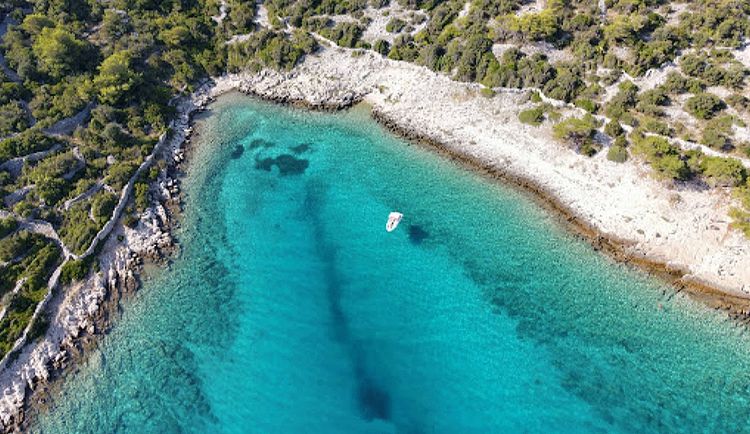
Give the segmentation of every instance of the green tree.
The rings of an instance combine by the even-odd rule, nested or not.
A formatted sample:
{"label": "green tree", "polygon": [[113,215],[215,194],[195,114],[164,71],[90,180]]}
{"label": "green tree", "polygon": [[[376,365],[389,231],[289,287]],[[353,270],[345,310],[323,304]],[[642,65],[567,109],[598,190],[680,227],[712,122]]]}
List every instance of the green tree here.
{"label": "green tree", "polygon": [[634,133],[630,135],[634,140],[633,150],[635,154],[642,156],[656,170],[658,177],[679,180],[687,180],[691,175],[690,169],[677,148],[669,143],[665,138],[656,136],[644,136]]}
{"label": "green tree", "polygon": [[406,23],[402,20],[398,18],[392,18],[386,25],[386,31],[390,32],[391,33],[399,33],[406,25]]}
{"label": "green tree", "polygon": [[585,114],[582,118],[570,117],[560,122],[553,127],[554,136],[558,139],[568,142],[576,146],[578,151],[590,156],[594,154],[598,151],[593,141],[593,137],[597,127],[597,120],[590,114]]}
{"label": "green tree", "polygon": [[40,198],[48,205],[55,205],[65,196],[67,184],[65,180],[59,178],[45,177],[36,182],[36,191]]}
{"label": "green tree", "polygon": [[378,39],[374,44],[373,46],[373,50],[382,55],[387,55],[390,50],[390,44],[386,41],[382,39]]}
{"label": "green tree", "polygon": [[718,96],[705,92],[693,96],[688,99],[685,104],[685,108],[690,114],[699,119],[710,119],[718,112],[726,107],[725,103]]}
{"label": "green tree", "polygon": [[17,100],[6,104],[0,105],[0,135],[5,136],[22,131],[29,127],[29,122],[28,117],[22,105]]}
{"label": "green tree", "polygon": [[88,273],[90,266],[89,261],[85,259],[80,260],[71,260],[65,263],[61,269],[60,280],[63,284],[68,284],[85,278]]}
{"label": "green tree", "polygon": [[26,16],[21,24],[21,28],[25,31],[31,35],[39,35],[44,28],[53,27],[55,26],[55,23],[45,15],[37,13],[33,13]]}
{"label": "green tree", "polygon": [[531,125],[536,126],[540,125],[544,120],[544,110],[540,107],[536,107],[521,111],[518,116],[519,120],[523,123]]}
{"label": "green tree", "polygon": [[620,123],[615,120],[612,120],[607,123],[604,128],[604,132],[611,137],[616,137],[624,134],[624,130],[620,124]]}
{"label": "green tree", "polygon": [[559,31],[559,27],[556,15],[551,9],[545,9],[536,13],[528,13],[519,17],[515,15],[506,15],[503,20],[509,31],[517,33],[522,40],[532,41],[551,40]]}
{"label": "green tree", "polygon": [[96,195],[92,200],[91,208],[92,214],[97,223],[101,225],[107,222],[112,217],[112,213],[118,201],[117,195],[107,192],[103,192]]}
{"label": "green tree", "polygon": [[44,27],[31,48],[38,61],[39,69],[54,79],[58,79],[68,74],[83,70],[90,64],[91,49],[88,43],[78,39],[73,34],[59,26],[54,28]]}
{"label": "green tree", "polygon": [[0,239],[5,237],[14,231],[15,231],[18,226],[18,222],[12,217],[9,217],[0,219]]}
{"label": "green tree", "polygon": [[627,149],[623,146],[617,145],[613,145],[609,147],[607,154],[607,159],[614,162],[621,163],[627,161],[628,157],[628,153]]}
{"label": "green tree", "polygon": [[709,185],[718,186],[732,187],[741,185],[745,180],[747,176],[746,169],[739,160],[732,158],[705,156],[701,161],[700,166],[702,173]]}
{"label": "green tree", "polygon": [[131,68],[131,61],[132,57],[130,52],[124,50],[115,53],[106,58],[99,67],[99,73],[94,80],[94,85],[98,89],[100,101],[106,104],[116,105],[127,102],[132,93],[141,80],[141,75],[135,72]]}

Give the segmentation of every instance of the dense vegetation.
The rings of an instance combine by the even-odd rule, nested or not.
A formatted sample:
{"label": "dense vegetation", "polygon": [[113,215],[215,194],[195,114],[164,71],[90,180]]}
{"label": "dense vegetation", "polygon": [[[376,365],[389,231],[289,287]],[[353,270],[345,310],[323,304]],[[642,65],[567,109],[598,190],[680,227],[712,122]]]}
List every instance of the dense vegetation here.
{"label": "dense vegetation", "polygon": [[10,229],[16,226],[14,222],[3,221],[3,229],[6,234],[0,241],[0,260],[4,264],[0,269],[0,302],[7,310],[6,314],[0,319],[0,355],[4,355],[21,335],[30,321],[33,313],[38,302],[42,300],[47,291],[47,281],[55,267],[61,260],[59,248],[46,238],[23,230],[10,234]]}
{"label": "dense vegetation", "polygon": [[[68,248],[75,253],[83,253],[112,214],[120,192],[166,129],[175,110],[168,104],[174,95],[191,90],[200,78],[226,69],[226,50],[222,42],[231,31],[246,31],[252,15],[240,2],[234,3],[225,26],[219,27],[210,17],[219,13],[215,1],[148,1],[18,0],[0,4],[0,11],[9,24],[0,47],[8,67],[0,75],[0,164],[16,158],[36,155],[25,163],[0,171],[0,188],[5,199],[0,206],[15,217],[0,220],[0,307],[8,309],[0,319],[0,356],[9,350],[28,325],[37,303],[44,297],[51,272],[62,262],[61,252],[55,243],[41,235],[18,229],[18,219],[36,219],[50,222]],[[65,265],[61,278],[65,283],[83,277],[91,264],[86,261],[70,261]],[[80,114],[81,121],[70,134],[55,123]],[[143,209],[144,187],[140,187],[139,209]]]}

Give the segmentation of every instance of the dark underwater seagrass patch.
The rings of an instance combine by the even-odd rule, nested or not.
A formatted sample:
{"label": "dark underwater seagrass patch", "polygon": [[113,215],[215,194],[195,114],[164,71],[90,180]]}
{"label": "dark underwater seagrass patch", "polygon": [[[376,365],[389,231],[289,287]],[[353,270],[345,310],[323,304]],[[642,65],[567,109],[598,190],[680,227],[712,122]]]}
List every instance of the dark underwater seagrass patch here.
{"label": "dark underwater seagrass patch", "polygon": [[248,144],[247,145],[247,149],[251,150],[263,148],[271,148],[275,146],[276,145],[272,142],[263,139],[257,138],[259,139],[254,139]]}
{"label": "dark underwater seagrass patch", "polygon": [[241,158],[244,153],[245,149],[243,145],[236,145],[232,151],[231,150],[230,157],[233,159],[237,159]]}
{"label": "dark underwater seagrass patch", "polygon": [[294,154],[299,155],[304,153],[310,150],[311,148],[311,144],[307,143],[302,143],[300,144],[289,148]]}
{"label": "dark underwater seagrass patch", "polygon": [[275,165],[277,167],[281,176],[294,175],[298,175],[303,174],[309,165],[309,160],[303,159],[299,159],[292,155],[288,154],[283,154],[273,158],[273,157],[256,159],[256,169],[264,170],[270,172]]}

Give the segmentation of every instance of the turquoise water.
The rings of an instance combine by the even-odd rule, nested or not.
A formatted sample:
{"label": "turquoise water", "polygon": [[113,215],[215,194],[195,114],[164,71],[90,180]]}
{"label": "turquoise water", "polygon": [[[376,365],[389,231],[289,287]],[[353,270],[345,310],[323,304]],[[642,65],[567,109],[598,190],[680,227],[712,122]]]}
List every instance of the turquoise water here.
{"label": "turquoise water", "polygon": [[[184,251],[169,269],[156,273],[124,307],[123,317],[78,372],[67,379],[62,391],[34,425],[35,432],[54,433],[90,432],[305,433],[670,432],[738,432],[750,430],[750,343],[744,329],[637,272],[614,263],[568,235],[527,197],[477,176],[382,131],[361,108],[344,114],[314,113],[263,103],[238,95],[228,95],[215,104],[210,115],[197,124],[198,144],[184,187],[187,202],[180,236]],[[406,214],[394,233],[383,230],[387,214],[395,208]]]}

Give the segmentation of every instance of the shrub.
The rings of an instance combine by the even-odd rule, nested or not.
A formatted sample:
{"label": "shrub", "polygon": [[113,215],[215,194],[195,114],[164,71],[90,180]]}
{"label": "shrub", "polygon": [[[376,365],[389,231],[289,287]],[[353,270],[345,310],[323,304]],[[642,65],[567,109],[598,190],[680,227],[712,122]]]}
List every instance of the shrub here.
{"label": "shrub", "polygon": [[570,117],[557,124],[553,127],[553,131],[556,138],[562,140],[572,143],[577,147],[578,151],[590,156],[596,153],[597,149],[593,142],[593,136],[597,126],[597,122],[590,114],[586,114],[583,118]]}
{"label": "shrub", "polygon": [[667,136],[671,136],[671,131],[669,125],[666,123],[653,118],[646,118],[642,123],[643,128],[647,131],[657,134]]}
{"label": "shrub", "polygon": [[683,56],[681,60],[680,65],[682,72],[689,76],[697,77],[701,77],[704,72],[708,67],[708,63],[704,60],[704,56],[700,56],[696,54],[688,54]]}
{"label": "shrub", "polygon": [[642,136],[638,134],[631,135],[634,139],[633,153],[643,156],[646,161],[656,170],[658,176],[663,178],[679,180],[687,180],[691,175],[691,171],[680,154],[679,149],[670,144],[667,140],[661,137],[653,136]]}
{"label": "shrub", "polygon": [[[519,88],[528,87],[535,87],[539,88],[549,85],[547,90],[555,90],[552,88],[562,85],[562,81],[567,81],[578,88],[579,83],[575,82],[575,77],[571,77],[569,72],[563,73],[565,77],[560,83],[548,84],[558,73],[549,63],[545,57],[539,53],[527,56],[515,48],[508,49],[503,55],[499,62],[493,58],[489,52],[491,45],[487,47],[487,51],[484,56],[489,60],[486,73],[482,79],[483,84],[494,87],[498,86]],[[565,94],[565,89],[559,89],[555,91]],[[569,71],[566,67],[559,71]]]}
{"label": "shrub", "polygon": [[580,76],[580,72],[571,68],[558,67],[556,70],[556,75],[554,79],[550,80],[544,85],[543,90],[546,95],[551,98],[561,100],[568,102],[572,101],[579,91],[584,88],[585,83]]}
{"label": "shrub", "polygon": [[39,338],[43,336],[47,332],[50,322],[46,316],[42,311],[34,320],[29,329],[27,337],[28,341],[34,341]]}
{"label": "shrub", "polygon": [[60,82],[54,85],[44,84],[34,90],[33,97],[29,103],[29,107],[37,121],[49,123],[54,122],[66,117],[72,116],[79,112],[94,97],[94,89],[93,82],[88,74],[66,77]]}
{"label": "shrub", "polygon": [[40,198],[48,205],[56,205],[65,195],[69,186],[67,182],[64,179],[48,177],[43,178],[38,180],[36,184],[36,191]]}
{"label": "shrub", "polygon": [[700,142],[705,145],[715,149],[725,149],[729,147],[730,143],[727,137],[723,133],[712,128],[705,128],[702,132],[702,134]]}
{"label": "shrub", "polygon": [[722,116],[716,117],[706,122],[702,132],[701,143],[716,149],[725,150],[729,150],[731,147],[732,126],[736,121],[734,117],[726,115],[727,116]]}
{"label": "shrub", "polygon": [[676,94],[681,94],[686,92],[688,88],[688,79],[678,72],[672,70],[667,76],[665,81],[663,85],[664,89],[669,93]]}
{"label": "shrub", "polygon": [[63,221],[58,231],[63,241],[68,247],[72,251],[79,254],[86,250],[92,241],[98,231],[98,225],[89,218],[89,204],[86,202],[79,202],[75,204],[65,213]]}
{"label": "shrub", "polygon": [[518,116],[519,120],[523,123],[531,125],[536,126],[540,125],[544,120],[544,112],[543,108],[539,107],[533,108],[521,111]]}
{"label": "shrub", "polygon": [[70,260],[64,264],[61,270],[60,279],[61,283],[66,284],[81,280],[86,277],[90,268],[90,264],[88,259],[83,259],[79,260]]}
{"label": "shrub", "polygon": [[107,192],[101,192],[94,196],[91,206],[92,214],[97,223],[102,225],[108,221],[112,216],[114,209],[118,202],[118,198],[115,194]]}
{"label": "shrub", "polygon": [[492,41],[481,35],[472,35],[466,41],[464,46],[461,51],[456,64],[456,69],[455,76],[458,80],[467,81],[482,81],[487,74],[491,64],[496,64],[497,61],[491,51]]}
{"label": "shrub", "polygon": [[616,137],[622,135],[624,132],[624,130],[620,124],[620,123],[615,120],[611,120],[606,124],[604,128],[604,132],[611,137]]}
{"label": "shrub", "polygon": [[750,99],[743,95],[735,93],[731,95],[726,98],[726,102],[732,107],[739,112],[746,111],[750,106]]}
{"label": "shrub", "polygon": [[699,119],[709,119],[716,115],[720,111],[725,108],[725,104],[718,96],[708,93],[702,92],[704,93],[699,93],[689,98],[685,104],[685,108],[690,114]]}
{"label": "shrub", "polygon": [[516,34],[519,39],[527,41],[531,41],[552,40],[555,35],[559,32],[558,20],[554,12],[550,9],[545,9],[539,12],[525,14],[521,16],[511,15],[504,16],[499,19],[508,30]]}
{"label": "shrub", "polygon": [[18,226],[18,222],[12,217],[8,217],[6,218],[0,219],[0,239],[5,237],[14,231],[15,231]]}
{"label": "shrub", "polygon": [[630,108],[634,107],[637,100],[638,87],[629,81],[625,81],[619,85],[619,91],[609,102],[605,108],[605,114],[612,119],[620,119]]}
{"label": "shrub", "polygon": [[104,179],[105,183],[109,184],[114,190],[121,190],[135,172],[137,170],[137,166],[130,162],[119,162],[109,167],[106,177]]}
{"label": "shrub", "polygon": [[[263,66],[280,70],[282,69],[289,70],[297,64],[304,55],[312,53],[317,47],[317,42],[309,33],[299,30],[294,32],[291,37],[281,32],[264,30],[253,33],[251,38],[240,43],[231,44],[228,49],[227,56],[227,70],[232,71],[238,71],[249,67],[259,69]],[[334,34],[332,29],[326,28],[320,31],[327,30],[326,37],[344,37],[342,27]]]}
{"label": "shrub", "polygon": [[736,229],[742,231],[744,235],[748,238],[750,238],[750,212],[745,211],[738,208],[732,208],[729,213],[730,218],[732,218],[732,222],[731,226]]}
{"label": "shrub", "polygon": [[18,257],[25,255],[35,244],[36,240],[35,236],[31,233],[25,230],[22,230],[9,237],[4,238],[0,240],[0,260],[6,262]]}
{"label": "shrub", "polygon": [[361,37],[363,32],[363,28],[355,23],[349,22],[343,22],[338,24],[333,28],[326,28],[320,31],[321,35],[333,41],[338,45],[342,47],[352,48],[356,47],[357,43]]}
{"label": "shrub", "polygon": [[22,217],[27,218],[31,217],[35,211],[35,207],[27,200],[22,200],[14,205],[13,210],[14,212]]}
{"label": "shrub", "polygon": [[26,155],[51,148],[56,142],[56,140],[36,130],[28,130],[18,135],[1,141],[0,144],[0,161]]}
{"label": "shrub", "polygon": [[739,90],[744,87],[745,77],[747,75],[747,71],[743,65],[736,63],[732,63],[727,69],[722,71],[721,83],[716,84],[721,84],[730,89],[734,89]]}
{"label": "shrub", "polygon": [[747,176],[746,169],[739,160],[732,158],[705,156],[701,161],[700,166],[702,173],[709,185],[731,187],[740,185],[744,182]]}
{"label": "shrub", "polygon": [[387,41],[380,39],[374,42],[373,49],[374,51],[382,55],[387,55],[390,50],[390,45]]}
{"label": "shrub", "polygon": [[684,160],[683,161],[679,155],[674,155],[670,154],[654,160],[652,163],[652,167],[663,177],[678,180],[687,180],[691,174]]}
{"label": "shrub", "polygon": [[146,182],[137,182],[134,187],[134,200],[136,209],[140,212],[144,211],[148,206],[149,202],[148,198],[149,186]]}
{"label": "shrub", "polygon": [[703,92],[704,91],[706,87],[704,83],[700,80],[696,79],[692,79],[688,81],[687,93],[688,92],[694,94],[698,94]]}
{"label": "shrub", "polygon": [[398,18],[392,18],[386,25],[386,31],[390,33],[399,33],[406,26],[406,22]]}
{"label": "shrub", "polygon": [[742,205],[746,210],[750,210],[750,180],[747,180],[745,184],[740,187],[733,189],[733,195],[739,200]]}
{"label": "shrub", "polygon": [[661,106],[669,104],[669,99],[665,89],[660,87],[655,88],[641,93],[637,96],[639,106],[644,105],[654,105]]}
{"label": "shrub", "polygon": [[597,109],[597,104],[593,101],[587,98],[579,98],[574,101],[575,106],[580,108],[590,113],[595,113]]}
{"label": "shrub", "polygon": [[134,210],[130,209],[128,209],[125,213],[125,214],[122,221],[125,226],[130,228],[134,228],[138,225],[139,219],[137,215],[136,217]]}
{"label": "shrub", "polygon": [[627,161],[628,157],[628,153],[627,149],[623,146],[617,145],[613,145],[609,147],[607,154],[607,159],[614,162],[621,163]]}
{"label": "shrub", "polygon": [[25,111],[21,103],[14,101],[6,104],[0,105],[0,136],[7,136],[24,130],[29,127],[29,122]]}

